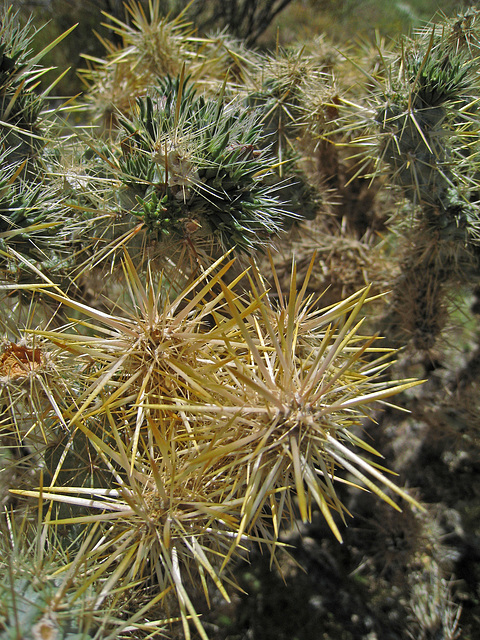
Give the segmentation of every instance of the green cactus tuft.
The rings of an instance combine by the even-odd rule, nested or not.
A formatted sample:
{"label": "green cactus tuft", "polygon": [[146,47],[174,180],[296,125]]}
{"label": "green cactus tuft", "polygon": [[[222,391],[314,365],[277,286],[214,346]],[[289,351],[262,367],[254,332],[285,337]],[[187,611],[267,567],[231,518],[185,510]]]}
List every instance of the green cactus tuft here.
{"label": "green cactus tuft", "polygon": [[281,229],[285,219],[294,217],[280,201],[268,180],[276,160],[269,155],[263,132],[260,113],[239,101],[226,102],[222,94],[215,100],[198,94],[189,80],[181,76],[175,79],[167,78],[145,97],[138,99],[135,117],[120,116],[120,132],[117,146],[109,161],[119,165],[118,177],[126,188],[119,198],[121,206],[127,206],[134,194],[137,203],[129,212],[144,223],[146,230],[158,240],[168,237],[172,240],[208,238],[225,250],[236,247],[243,252],[264,247]]}

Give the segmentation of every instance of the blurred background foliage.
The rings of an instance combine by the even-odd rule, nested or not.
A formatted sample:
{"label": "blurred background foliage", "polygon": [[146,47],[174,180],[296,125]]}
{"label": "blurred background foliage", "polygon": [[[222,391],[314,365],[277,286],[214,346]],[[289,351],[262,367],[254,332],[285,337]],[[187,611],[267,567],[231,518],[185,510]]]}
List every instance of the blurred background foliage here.
{"label": "blurred background foliage", "polygon": [[[360,43],[373,37],[376,31],[388,38],[394,38],[400,34],[407,34],[440,13],[450,16],[476,4],[475,0],[394,0],[387,2],[383,0],[227,0],[161,0],[160,5],[165,15],[174,17],[184,10],[186,20],[192,20],[200,35],[226,30],[232,35],[262,49],[269,49],[278,45],[282,46],[323,34],[335,44]],[[35,45],[40,49],[76,23],[77,27],[62,47],[54,49],[45,60],[45,65],[49,64],[62,71],[71,67],[71,71],[59,85],[58,91],[68,95],[75,95],[84,88],[75,73],[76,68],[84,66],[83,55],[103,57],[105,48],[95,34],[113,39],[108,27],[111,22],[103,13],[128,21],[122,0],[15,0],[11,3],[25,21],[33,13],[37,26],[45,25],[37,34]],[[148,2],[143,0],[142,4],[147,8]]]}

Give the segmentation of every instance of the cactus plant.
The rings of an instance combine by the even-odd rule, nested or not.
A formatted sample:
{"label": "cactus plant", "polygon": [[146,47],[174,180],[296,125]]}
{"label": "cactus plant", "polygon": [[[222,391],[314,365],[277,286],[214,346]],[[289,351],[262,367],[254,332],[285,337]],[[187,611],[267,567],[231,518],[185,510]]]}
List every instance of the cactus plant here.
{"label": "cactus plant", "polygon": [[165,254],[178,266],[186,262],[182,254],[203,261],[233,247],[242,252],[255,251],[265,246],[281,231],[284,220],[294,216],[275,194],[277,187],[269,183],[269,177],[276,163],[265,147],[261,114],[235,100],[227,101],[222,93],[214,100],[197,94],[195,86],[182,74],[174,79],[167,78],[151,89],[149,95],[138,99],[135,117],[119,116],[119,133],[115,146],[100,149],[98,155],[105,160],[106,172],[125,186],[117,194],[117,206],[128,228],[128,219],[132,229],[140,220],[148,242],[158,244],[158,254]]}
{"label": "cactus plant", "polygon": [[43,524],[36,532],[30,513],[25,512],[21,519],[14,517],[13,511],[6,510],[2,524],[0,572],[1,577],[0,598],[0,639],[5,640],[27,637],[37,640],[47,640],[55,638],[62,640],[89,640],[95,636],[93,620],[95,616],[93,607],[94,599],[91,592],[84,591],[83,596],[77,590],[79,585],[75,583],[74,572],[70,572],[70,580],[66,581],[55,574],[65,563],[68,557],[74,558],[77,547],[81,546],[78,540],[72,540],[68,546],[65,542],[60,546],[53,528]]}
{"label": "cactus plant", "polygon": [[[118,41],[85,77],[96,86],[82,104],[78,124],[64,122],[62,113],[27,110],[32,126],[8,125],[0,160],[1,241],[0,456],[0,501],[6,509],[2,516],[0,635],[67,638],[220,637],[218,609],[235,615],[243,586],[255,578],[256,549],[287,577],[295,575],[293,557],[314,567],[303,612],[313,605],[325,635],[345,624],[333,616],[324,563],[327,556],[338,584],[346,609],[361,618],[362,638],[385,625],[404,635],[442,630],[454,638],[458,625],[458,585],[450,586],[448,573],[458,571],[453,548],[466,536],[446,507],[433,517],[441,486],[475,538],[475,520],[447,472],[435,481],[432,464],[474,467],[475,421],[467,410],[453,409],[457,400],[476,407],[475,354],[441,351],[436,338],[452,316],[448,301],[454,288],[476,280],[477,255],[475,58],[477,14],[414,34],[399,53],[377,47],[364,83],[352,89],[339,53],[325,54],[326,42],[262,53],[251,52],[225,34],[197,39],[181,19],[164,18],[153,0],[146,14],[139,4],[128,4],[130,22],[112,21]],[[90,126],[106,96],[111,121]],[[25,69],[41,72],[18,54],[19,78]],[[393,349],[412,336],[409,350]],[[362,597],[370,615],[358,616]],[[383,508],[364,505],[379,497]],[[267,593],[262,612],[277,594]],[[124,84],[112,93],[112,77]],[[13,88],[18,97],[30,84]],[[367,64],[363,50],[356,67]],[[471,326],[468,341],[479,340]],[[395,482],[388,468],[401,474]]]}
{"label": "cactus plant", "polygon": [[46,149],[54,121],[52,110],[47,107],[48,96],[62,76],[40,92],[39,86],[46,71],[39,63],[52,48],[64,39],[73,28],[68,30],[35,56],[32,52],[33,25],[31,21],[21,28],[10,6],[2,9],[0,33],[0,53],[1,57],[0,78],[1,120],[0,135],[2,147],[0,154],[0,266],[3,279],[20,283],[27,273],[31,283],[32,275],[40,270],[46,274],[61,274],[65,277],[72,264],[71,256],[74,238],[80,224],[70,216],[58,188],[52,188],[52,180],[48,181],[47,154]]}
{"label": "cactus plant", "polygon": [[[392,180],[412,204],[410,225],[412,233],[401,231],[408,238],[397,286],[385,323],[391,326],[390,335],[393,340],[412,340],[417,347],[429,351],[445,325],[441,320],[448,303],[447,293],[453,283],[464,285],[470,282],[478,267],[478,208],[476,202],[476,141],[478,128],[476,108],[477,78],[476,36],[477,12],[472,10],[459,19],[428,27],[417,33],[414,39],[404,41],[396,57],[390,52],[382,58],[384,68],[381,76],[369,78],[373,89],[367,105],[361,109],[369,124],[354,143],[364,149],[362,158],[374,163],[373,176],[388,168]],[[358,111],[351,124],[345,124],[346,130],[353,134],[362,121]],[[368,128],[375,131],[375,139],[369,137]],[[422,285],[418,279],[418,273],[422,273]],[[347,111],[353,107],[349,101]]]}
{"label": "cactus plant", "polygon": [[[82,361],[91,360],[79,379],[78,395],[63,412],[61,420],[72,434],[83,433],[103,461],[104,476],[112,475],[112,482],[70,486],[65,493],[60,461],[52,483],[43,489],[43,498],[73,505],[73,515],[53,521],[58,525],[104,523],[103,542],[89,552],[89,561],[99,564],[93,575],[106,579],[103,595],[121,585],[122,591],[154,579],[161,595],[174,590],[186,636],[190,617],[202,637],[207,637],[190,597],[186,580],[203,586],[206,598],[210,598],[204,579],[209,576],[225,598],[229,598],[221,579],[230,561],[250,539],[269,547],[273,558],[280,530],[294,519],[293,496],[298,497],[301,519],[310,520],[313,502],[317,504],[338,540],[342,537],[331,511],[347,512],[334,489],[342,468],[392,506],[396,505],[379,485],[383,485],[410,501],[414,500],[390,481],[374,462],[351,450],[356,447],[375,455],[374,449],[352,431],[369,406],[414,385],[415,381],[385,382],[376,379],[385,368],[387,352],[357,334],[361,323],[355,320],[367,296],[366,290],[323,312],[312,306],[312,298],[304,298],[306,286],[296,295],[293,269],[289,302],[285,301],[279,288],[279,310],[274,309],[258,271],[250,282],[251,300],[243,302],[235,293],[221,280],[233,263],[216,262],[172,302],[164,301],[162,283],[155,285],[152,270],[145,289],[128,253],[123,266],[132,307],[128,314],[108,315],[50,291],[50,297],[87,316],[94,334],[86,336],[61,330],[34,332]],[[18,489],[14,495],[40,497],[38,491]],[[101,513],[75,515],[75,510],[89,507]]]}

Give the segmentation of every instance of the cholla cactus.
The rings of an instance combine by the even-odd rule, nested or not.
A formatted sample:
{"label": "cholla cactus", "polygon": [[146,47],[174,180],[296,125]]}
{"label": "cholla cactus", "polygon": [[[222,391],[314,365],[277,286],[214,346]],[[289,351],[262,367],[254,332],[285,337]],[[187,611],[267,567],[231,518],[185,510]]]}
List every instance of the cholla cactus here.
{"label": "cholla cactus", "polygon": [[374,404],[416,384],[413,380],[391,382],[379,379],[388,364],[389,351],[373,345],[376,339],[360,336],[358,315],[368,295],[368,289],[322,311],[305,295],[308,279],[297,294],[293,268],[288,302],[278,288],[279,307],[273,303],[257,270],[249,283],[250,299],[241,299],[233,292],[239,278],[228,285],[223,281],[233,261],[219,260],[171,302],[165,296],[165,289],[150,270],[146,287],[127,253],[123,268],[130,297],[130,310],[120,315],[106,314],[51,291],[51,298],[87,316],[91,336],[65,330],[35,332],[78,360],[78,389],[70,407],[62,409],[61,420],[74,439],[83,434],[101,459],[105,486],[91,476],[91,484],[71,485],[67,491],[60,480],[63,461],[59,461],[51,484],[41,491],[14,490],[15,495],[40,497],[72,506],[72,516],[55,520],[56,525],[102,525],[102,538],[85,555],[87,582],[102,579],[101,601],[118,588],[126,592],[146,589],[152,581],[159,585],[151,604],[167,606],[166,594],[175,593],[178,605],[168,615],[180,615],[187,638],[190,618],[203,638],[207,637],[195,609],[192,589],[201,584],[208,602],[207,577],[227,600],[229,596],[224,585],[231,558],[244,555],[244,545],[251,540],[268,547],[274,559],[280,530],[294,519],[293,498],[297,497],[302,519],[308,522],[315,502],[339,541],[342,535],[333,515],[336,511],[342,519],[347,511],[338,496],[336,486],[342,469],[391,505],[396,506],[381,485],[413,501],[361,452],[377,454],[354,429]]}
{"label": "cholla cactus", "polygon": [[275,143],[274,147],[280,163],[284,162],[292,153],[295,138],[305,126],[308,117],[303,107],[308,95],[320,95],[330,83],[331,79],[330,75],[318,69],[315,58],[305,55],[303,48],[277,51],[275,55],[267,56],[260,61],[249,81],[252,90],[249,98],[253,103],[262,105],[264,109],[263,121],[266,131],[272,134]]}
{"label": "cholla cactus", "polygon": [[60,475],[59,480],[66,486],[74,482],[78,483],[89,482],[94,475],[94,465],[98,464],[95,453],[89,450],[88,443],[73,442],[67,431],[63,415],[71,400],[75,382],[70,376],[72,365],[69,357],[59,357],[57,350],[53,350],[40,338],[11,336],[11,340],[4,336],[0,349],[0,448],[2,452],[2,465],[0,472],[2,483],[2,503],[6,505],[14,504],[18,511],[23,511],[25,504],[12,499],[4,490],[8,477],[16,486],[37,487],[43,472],[49,478],[55,478],[60,474],[62,464],[69,467],[68,473]]}
{"label": "cholla cactus", "polygon": [[[75,567],[79,563],[75,559],[75,552],[80,548],[79,541],[72,539],[69,544],[60,545],[52,527],[41,525],[41,530],[36,531],[27,512],[20,521],[7,511],[3,515],[0,543],[1,556],[0,561],[0,637],[4,640],[13,640],[27,637],[33,640],[89,640],[96,636],[92,630],[101,626],[101,622],[93,624],[95,599],[91,589],[77,590],[80,585],[75,582]],[[57,577],[56,573],[69,559],[73,559],[67,580]]]}
{"label": "cholla cactus", "polygon": [[125,5],[130,20],[123,22],[111,15],[105,14],[109,21],[108,26],[122,42],[122,47],[106,41],[102,41],[106,48],[107,59],[101,60],[84,56],[87,60],[94,63],[94,68],[82,70],[82,78],[89,89],[88,99],[94,111],[94,118],[101,118],[107,129],[116,128],[118,112],[129,113],[135,98],[141,97],[156,80],[167,75],[174,76],[180,74],[183,64],[188,64],[191,73],[196,66],[200,70],[205,61],[199,51],[199,43],[190,24],[183,19],[183,11],[174,20],[163,15],[160,0],[150,0],[147,14],[140,2],[132,0]]}
{"label": "cholla cactus", "polygon": [[[59,274],[66,275],[74,264],[72,249],[83,222],[72,219],[62,193],[56,188],[36,180],[32,182],[21,177],[26,163],[14,163],[13,158],[15,152],[8,148],[0,156],[1,171],[0,186],[0,276],[3,280],[20,283],[27,281],[32,282],[32,276],[42,282],[42,278],[38,271],[42,272],[46,277]],[[37,168],[42,166],[37,162]]]}
{"label": "cholla cactus", "polygon": [[46,100],[59,78],[43,91],[38,91],[40,80],[47,70],[39,64],[43,57],[72,31],[73,27],[60,36],[35,56],[32,51],[32,41],[34,34],[32,20],[27,21],[26,26],[21,26],[11,7],[4,6],[2,10],[0,32],[0,76],[1,124],[0,131],[3,143],[2,150],[9,149],[11,156],[9,161],[25,169],[24,173],[29,175],[31,180],[36,178],[35,166],[29,174],[29,162],[35,164],[36,157],[44,145],[45,141],[44,116]]}
{"label": "cholla cactus", "polygon": [[[382,156],[393,168],[396,182],[404,187],[406,195],[413,201],[420,204],[425,214],[429,215],[430,223],[442,230],[452,222],[458,227],[465,227],[466,223],[474,224],[475,216],[468,222],[468,191],[472,186],[475,167],[468,158],[474,132],[477,66],[475,56],[476,43],[463,42],[458,29],[459,23],[446,26],[450,33],[445,33],[446,25],[436,26],[423,33],[406,48],[400,62],[402,66],[400,79],[391,76],[391,83],[387,90],[385,106],[379,109],[376,116],[384,134]],[[471,22],[476,20],[476,15],[472,14],[464,19]]]}
{"label": "cholla cactus", "polygon": [[452,584],[443,577],[438,567],[434,566],[430,571],[416,576],[418,582],[412,585],[412,602],[411,606],[414,623],[415,633],[409,633],[410,637],[425,640],[433,636],[437,636],[446,640],[455,640],[461,637],[461,631],[459,627],[459,621],[461,609],[452,599]]}
{"label": "cholla cactus", "polygon": [[[477,163],[476,143],[478,128],[476,109],[478,77],[477,34],[478,13],[474,9],[457,20],[427,27],[413,39],[404,41],[397,57],[390,51],[383,58],[383,73],[369,76],[372,91],[368,106],[354,110],[351,124],[345,124],[345,132],[354,139],[358,128],[367,125],[353,143],[362,147],[361,157],[364,163],[359,172],[368,167],[373,177],[386,170],[401,192],[413,205],[409,212],[408,229],[406,220],[400,231],[407,239],[400,275],[386,323],[392,328],[386,332],[395,340],[411,340],[418,349],[430,350],[440,333],[447,315],[441,311],[449,305],[446,296],[453,285],[469,283],[478,266],[478,240],[479,218],[476,193]],[[353,109],[349,100],[347,110]],[[422,283],[418,290],[420,272]]]}
{"label": "cholla cactus", "polygon": [[115,169],[113,177],[125,186],[116,195],[123,219],[132,228],[140,221],[149,241],[157,243],[159,253],[168,254],[178,267],[184,262],[182,254],[202,256],[201,261],[234,247],[243,252],[255,251],[267,245],[280,230],[285,219],[293,216],[275,194],[276,188],[268,183],[275,161],[266,148],[260,113],[236,100],[226,101],[223,93],[215,100],[197,94],[194,86],[183,74],[174,80],[168,78],[150,90],[149,95],[138,100],[135,117],[121,116],[119,133],[115,147],[109,151],[103,146],[98,155],[105,158],[105,170]]}
{"label": "cholla cactus", "polygon": [[[396,277],[388,331],[416,335],[417,346],[430,347],[448,313],[442,303],[455,278],[463,283],[476,264],[475,142],[462,154],[455,145],[474,139],[475,112],[468,84],[475,65],[474,16],[467,36],[462,22],[443,45],[438,30],[420,35],[371,82],[368,108],[361,110],[345,99],[358,121],[342,128],[342,107],[332,69],[308,48],[277,52],[276,57],[247,53],[230,45],[227,36],[196,40],[186,25],[161,17],[158,2],[151,0],[148,17],[136,3],[128,5],[132,25],[114,20],[114,30],[125,42],[90,74],[98,110],[114,114],[109,129],[80,127],[54,145],[39,137],[39,156],[25,164],[10,147],[2,152],[0,250],[5,305],[0,311],[4,336],[0,352],[1,503],[10,509],[0,578],[9,578],[0,610],[0,635],[55,635],[73,640],[76,633],[106,639],[161,634],[208,639],[201,609],[231,595],[236,567],[256,544],[278,565],[284,531],[311,522],[316,512],[332,542],[341,541],[353,501],[347,492],[370,492],[397,511],[396,498],[421,506],[391,480],[369,435],[380,409],[405,390],[399,404],[408,404],[417,393],[413,378],[395,380],[389,368],[397,355],[362,318],[365,306],[383,306],[383,293]],[[358,141],[363,165],[381,183],[379,158],[411,206],[410,254],[398,276],[385,212],[380,223],[353,224],[348,212],[307,223],[326,204],[317,196],[326,173],[325,131],[348,147],[357,134],[359,111],[368,115],[369,134]],[[398,538],[408,530],[405,555],[398,559],[397,573],[424,559],[416,553],[423,530],[411,513],[399,523]],[[31,503],[24,520],[32,525],[24,568],[11,532]],[[285,240],[282,267],[268,248],[288,223],[302,218]],[[348,169],[333,146],[331,157],[344,173],[330,179],[329,186],[346,195]],[[97,298],[90,304],[79,284],[96,266]],[[25,321],[12,329],[15,312],[30,296]],[[54,128],[34,120],[35,133],[53,138]],[[52,304],[47,318],[37,302],[39,293]],[[233,61],[236,69],[219,83],[227,60]],[[119,94],[109,93],[113,77],[120,82]],[[317,295],[327,282],[333,285],[323,299]],[[30,176],[41,167],[43,180]],[[14,124],[6,134],[21,135]],[[448,615],[453,634],[457,619]]]}
{"label": "cholla cactus", "polygon": [[32,57],[31,44],[33,35],[31,22],[21,28],[11,8],[4,7],[0,32],[0,90],[2,106],[2,133],[6,138],[6,144],[16,151],[16,158],[20,161],[33,156],[41,138],[41,130],[38,126],[38,120],[43,101],[42,97],[37,95],[33,89],[44,72],[37,64],[41,56]]}
{"label": "cholla cactus", "polygon": [[0,166],[0,279],[20,283],[27,276],[32,283],[32,274],[41,277],[39,270],[47,275],[58,274],[65,276],[72,264],[73,240],[81,222],[72,219],[65,205],[61,191],[48,183],[48,165],[46,148],[52,123],[52,113],[47,110],[47,98],[58,79],[43,91],[39,91],[39,84],[46,71],[39,63],[45,54],[69,33],[70,29],[35,56],[31,50],[31,41],[34,34],[31,22],[22,27],[18,25],[16,17],[10,8],[4,8],[1,15],[0,38],[0,86],[1,118],[0,137],[1,143]]}

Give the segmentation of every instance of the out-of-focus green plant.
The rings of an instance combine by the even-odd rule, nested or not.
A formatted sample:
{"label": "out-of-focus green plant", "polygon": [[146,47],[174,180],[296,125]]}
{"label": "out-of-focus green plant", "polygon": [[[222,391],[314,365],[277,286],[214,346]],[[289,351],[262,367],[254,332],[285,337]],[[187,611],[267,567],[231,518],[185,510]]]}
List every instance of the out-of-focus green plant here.
{"label": "out-of-focus green plant", "polygon": [[389,53],[382,58],[383,70],[375,76],[368,76],[371,92],[363,106],[348,103],[352,118],[344,130],[362,150],[359,174],[367,167],[374,178],[387,169],[390,180],[412,204],[409,223],[411,231],[401,231],[408,241],[389,316],[392,338],[413,340],[417,347],[429,350],[444,326],[447,315],[444,311],[449,288],[471,282],[478,268],[478,239],[480,218],[477,200],[478,156],[478,13],[473,9],[460,18],[427,27],[410,40],[404,39],[399,54]]}
{"label": "out-of-focus green plant", "polygon": [[[81,540],[72,538],[68,545],[65,539],[60,540],[53,526],[37,522],[38,528],[34,527],[27,511],[19,518],[12,509],[2,513],[0,574],[1,578],[0,595],[0,639],[9,640],[26,637],[38,640],[56,639],[61,640],[88,640],[97,637],[94,630],[102,626],[101,617],[103,613],[94,611],[95,598],[92,589],[79,591],[80,584],[76,580],[79,563],[74,554],[81,550]],[[59,578],[57,572],[70,563],[70,575]],[[97,615],[96,625],[94,620]]]}

